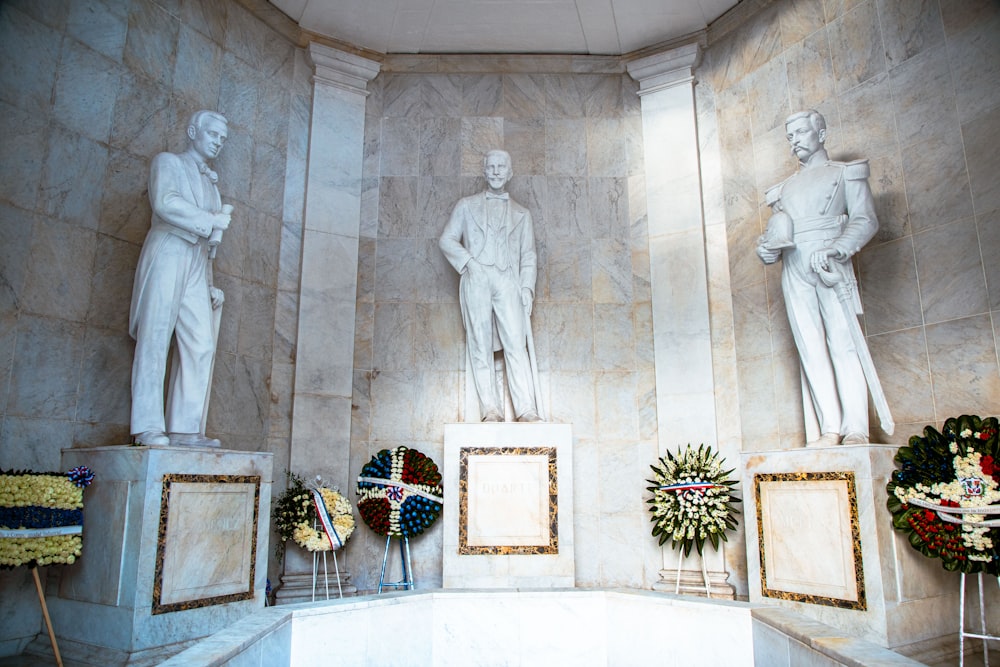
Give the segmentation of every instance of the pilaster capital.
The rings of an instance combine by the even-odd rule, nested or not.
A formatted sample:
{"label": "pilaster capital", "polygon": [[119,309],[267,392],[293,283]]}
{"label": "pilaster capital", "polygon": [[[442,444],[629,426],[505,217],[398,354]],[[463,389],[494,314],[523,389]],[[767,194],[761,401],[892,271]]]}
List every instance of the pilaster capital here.
{"label": "pilaster capital", "polygon": [[694,42],[635,60],[625,64],[629,75],[641,84],[637,95],[643,96],[685,83],[693,82],[695,69],[700,62],[702,53],[701,44]]}
{"label": "pilaster capital", "polygon": [[315,84],[325,84],[367,96],[367,84],[379,73],[381,64],[363,57],[313,42],[309,42],[307,56],[314,69],[313,80]]}

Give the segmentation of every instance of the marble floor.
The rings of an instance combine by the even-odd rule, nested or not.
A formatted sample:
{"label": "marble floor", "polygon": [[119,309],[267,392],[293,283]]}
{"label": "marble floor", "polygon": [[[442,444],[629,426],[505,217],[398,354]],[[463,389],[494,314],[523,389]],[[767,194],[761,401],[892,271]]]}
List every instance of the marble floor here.
{"label": "marble floor", "polygon": [[[24,655],[0,658],[0,667],[56,667],[56,660],[39,657]],[[975,646],[971,654],[967,646],[965,667],[985,667],[981,647]],[[1000,666],[1000,646],[990,650],[990,665]],[[958,663],[948,662],[927,663],[929,667],[955,667]],[[64,660],[63,667],[93,667],[90,665]]]}

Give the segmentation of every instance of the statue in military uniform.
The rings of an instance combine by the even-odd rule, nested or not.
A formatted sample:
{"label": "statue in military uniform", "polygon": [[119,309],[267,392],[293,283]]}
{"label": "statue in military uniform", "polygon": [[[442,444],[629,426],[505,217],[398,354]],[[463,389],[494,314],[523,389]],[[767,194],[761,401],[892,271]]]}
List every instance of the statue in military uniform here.
{"label": "statue in military uniform", "polygon": [[[768,189],[764,198],[774,211],[765,234],[758,239],[757,254],[766,265],[782,259],[782,286],[788,318],[801,361],[805,393],[809,395],[819,426],[819,437],[806,444],[810,446],[869,443],[868,388],[884,402],[856,316],[862,311],[851,259],[874,235],[878,228],[872,193],[868,183],[869,167],[866,159],[845,163],[830,160],[825,148],[826,124],[824,117],[813,109],[791,115],[786,121],[786,137],[800,164],[798,171],[783,182]],[[882,422],[891,434],[891,420]]]}

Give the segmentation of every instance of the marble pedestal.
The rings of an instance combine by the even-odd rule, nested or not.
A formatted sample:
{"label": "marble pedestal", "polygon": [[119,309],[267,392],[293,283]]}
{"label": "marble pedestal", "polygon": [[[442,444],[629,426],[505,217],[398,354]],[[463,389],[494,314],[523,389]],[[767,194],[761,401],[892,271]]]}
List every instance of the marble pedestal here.
{"label": "marble pedestal", "polygon": [[[62,656],[70,661],[107,667],[122,665],[155,665],[197,640],[223,628],[264,605],[273,456],[268,453],[178,447],[112,446],[62,450],[62,469],[85,464],[95,472],[95,480],[85,494],[83,556],[73,567],[63,568],[58,580],[50,579],[47,600]],[[47,639],[28,649],[50,650]]]}
{"label": "marble pedestal", "polygon": [[566,423],[458,423],[445,425],[443,479],[444,495],[443,588],[551,588],[574,587],[575,581],[573,502],[572,427]]}
{"label": "marble pedestal", "polygon": [[741,456],[750,601],[784,606],[857,637],[891,648],[929,641],[956,630],[959,607],[959,575],[943,570],[939,561],[926,558],[910,546],[903,534],[894,530],[886,503],[886,485],[893,470],[897,446],[861,445],[746,453]]}

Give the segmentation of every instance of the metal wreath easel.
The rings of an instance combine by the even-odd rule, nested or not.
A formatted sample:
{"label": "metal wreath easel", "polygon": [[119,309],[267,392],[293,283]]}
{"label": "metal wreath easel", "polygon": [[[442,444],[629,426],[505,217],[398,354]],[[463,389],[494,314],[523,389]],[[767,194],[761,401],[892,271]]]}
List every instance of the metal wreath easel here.
{"label": "metal wreath easel", "polygon": [[402,579],[395,582],[385,582],[385,576],[389,554],[390,545],[392,537],[390,534],[386,540],[386,544],[381,569],[378,589],[378,593],[381,594],[384,587],[391,587],[396,589],[415,590],[415,585],[410,555],[409,539],[405,536],[401,538],[399,543],[402,572]]}
{"label": "metal wreath easel", "polygon": [[[915,506],[935,511],[940,519],[946,522],[962,526],[968,525],[979,527],[1000,527],[1000,519],[989,519],[985,517],[1000,516],[1000,505],[992,505],[984,507],[950,507],[928,502],[920,499],[912,499],[907,502]],[[962,571],[960,585],[960,622],[959,667],[964,667],[964,644],[966,638],[981,639],[983,643],[983,653],[984,667],[989,667],[989,641],[1000,641],[1000,636],[987,634],[984,595],[983,572],[978,573],[979,610],[981,634],[966,631],[965,622],[965,603],[966,573]],[[984,518],[980,521],[967,521],[961,515],[967,514],[977,515]],[[1000,587],[1000,576],[997,581]]]}
{"label": "metal wreath easel", "polygon": [[[316,589],[318,574],[318,566],[320,554],[322,555],[325,594],[325,598],[329,601],[330,597],[329,591],[326,550],[322,551],[313,551],[312,586],[312,601],[316,601]],[[339,597],[343,599],[343,594],[341,580],[339,573],[339,567],[337,559],[336,549],[332,550]],[[319,528],[319,521],[314,521],[314,528]]]}

